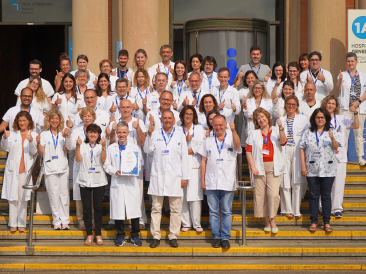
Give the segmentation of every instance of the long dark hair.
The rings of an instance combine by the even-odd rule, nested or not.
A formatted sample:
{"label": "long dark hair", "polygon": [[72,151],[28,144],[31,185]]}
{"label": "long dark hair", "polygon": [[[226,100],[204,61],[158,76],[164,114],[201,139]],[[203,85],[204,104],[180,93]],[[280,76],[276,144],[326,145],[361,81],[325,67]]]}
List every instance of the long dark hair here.
{"label": "long dark hair", "polygon": [[[97,145],[98,144],[100,143],[102,130],[101,129],[98,125],[94,124],[90,124],[86,129],[86,133],[91,132],[98,133],[99,135],[99,136],[96,141]],[[85,143],[89,143],[89,139],[88,136],[86,136]]]}
{"label": "long dark hair", "polygon": [[195,109],[192,105],[187,105],[185,106],[184,106],[179,115],[180,120],[182,124],[183,127],[184,125],[184,116],[185,114],[188,109],[192,110],[193,114],[193,124],[196,125],[198,124],[198,117],[197,113]]}
{"label": "long dark hair", "polygon": [[312,114],[310,118],[310,130],[311,132],[315,132],[317,130],[317,126],[315,120],[316,115],[320,112],[324,114],[326,121],[324,128],[324,131],[329,131],[331,119],[331,117],[328,111],[324,108],[317,108]]}
{"label": "long dark hair", "polygon": [[210,131],[214,130],[212,129],[214,128],[210,125],[209,120],[210,115],[214,114],[219,115],[220,115],[220,112],[217,110],[211,110],[207,115],[206,119],[206,123]]}
{"label": "long dark hair", "polygon": [[71,91],[71,96],[74,97],[76,103],[78,99],[77,97],[76,86],[76,82],[75,78],[72,74],[68,73],[62,77],[62,78],[60,87],[58,91],[59,94],[63,94],[67,92],[66,91],[64,87],[64,82],[66,78],[70,78],[73,82],[73,87]]}
{"label": "long dark hair", "polygon": [[286,73],[287,73],[285,64],[283,62],[279,61],[277,61],[273,66],[272,70],[272,74],[271,79],[276,80],[277,80],[277,78],[275,74],[275,68],[279,66],[281,66],[283,69],[283,73],[281,77],[281,82],[283,82],[286,78]]}
{"label": "long dark hair", "polygon": [[105,73],[100,73],[98,77],[97,86],[95,90],[98,97],[101,97],[102,95],[102,91],[99,85],[99,83],[100,79],[105,78],[106,78],[109,83],[107,90],[107,94],[110,95],[111,93],[111,86],[109,76]]}

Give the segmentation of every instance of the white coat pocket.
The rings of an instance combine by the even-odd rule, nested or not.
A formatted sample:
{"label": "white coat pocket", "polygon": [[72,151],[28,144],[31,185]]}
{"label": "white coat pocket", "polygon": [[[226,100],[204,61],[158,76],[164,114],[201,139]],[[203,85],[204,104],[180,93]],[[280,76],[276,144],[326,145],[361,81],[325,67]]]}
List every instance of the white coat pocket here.
{"label": "white coat pocket", "polygon": [[307,167],[309,173],[316,174],[318,173],[320,165],[319,164],[317,161],[309,161]]}
{"label": "white coat pocket", "polygon": [[15,164],[14,160],[9,160],[8,158],[6,165],[6,170],[10,172],[13,172],[15,169],[14,164],[15,166]]}
{"label": "white coat pocket", "polygon": [[326,168],[325,172],[329,174],[335,174],[337,169],[337,164],[336,160],[329,160],[331,161],[327,161]]}
{"label": "white coat pocket", "polygon": [[89,180],[89,174],[85,172],[80,171],[78,175],[78,180],[81,182],[88,182]]}

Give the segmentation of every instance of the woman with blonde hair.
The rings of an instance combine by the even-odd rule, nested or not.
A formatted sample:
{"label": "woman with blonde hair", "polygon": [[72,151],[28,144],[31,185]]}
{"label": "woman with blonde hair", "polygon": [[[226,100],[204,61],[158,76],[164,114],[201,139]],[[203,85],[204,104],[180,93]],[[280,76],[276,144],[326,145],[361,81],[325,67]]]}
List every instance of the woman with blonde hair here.
{"label": "woman with blonde hair", "polygon": [[64,127],[64,119],[60,111],[56,109],[52,109],[47,115],[44,120],[44,131],[36,137],[37,146],[39,155],[43,157],[45,176],[45,182],[52,213],[54,229],[57,230],[69,230],[69,205],[70,201],[69,194],[69,169],[67,156],[68,150],[65,145],[65,139],[69,131],[68,128],[63,131]]}
{"label": "woman with blonde hair", "polygon": [[147,100],[147,96],[149,92],[149,88],[150,78],[148,71],[143,68],[138,68],[134,74],[133,75],[133,85],[129,94],[129,98],[130,97],[134,99],[132,106],[134,111],[133,115],[136,119],[138,117],[141,119],[145,120],[145,116],[149,110],[148,110],[146,106]]}
{"label": "woman with blonde hair", "polygon": [[[135,52],[133,60],[133,71],[131,75],[131,79],[135,79],[135,74],[137,70],[141,68],[146,70],[147,72],[149,68],[148,63],[148,57],[146,51],[143,49],[139,49]],[[132,87],[135,87],[134,81],[132,81]],[[153,79],[150,79],[150,83],[151,81]]]}

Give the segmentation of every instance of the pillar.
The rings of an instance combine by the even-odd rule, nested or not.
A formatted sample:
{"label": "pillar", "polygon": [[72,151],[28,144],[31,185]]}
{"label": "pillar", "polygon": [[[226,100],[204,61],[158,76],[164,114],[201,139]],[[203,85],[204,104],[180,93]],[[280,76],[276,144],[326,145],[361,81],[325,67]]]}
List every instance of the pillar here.
{"label": "pillar", "polygon": [[301,0],[285,0],[285,35],[286,43],[285,45],[286,49],[285,56],[285,60],[286,64],[293,61],[297,61],[301,53],[300,51],[301,43],[301,9],[300,11],[301,5]]}
{"label": "pillar", "polygon": [[355,5],[356,9],[366,9],[366,0],[355,0]]}
{"label": "pillar", "polygon": [[102,0],[72,0],[72,24],[73,54],[73,69],[77,68],[76,60],[78,55],[83,54],[87,55],[89,60],[88,69],[98,76],[100,71],[99,66],[99,62],[103,59],[108,59],[108,1]]}
{"label": "pillar", "polygon": [[169,25],[170,27],[169,20],[169,0],[159,0],[159,8],[158,15],[159,19],[158,20],[158,40],[159,50],[162,45],[167,44],[169,45]]}
{"label": "pillar", "polygon": [[[114,65],[114,67],[118,66],[116,44],[117,41],[122,41],[122,0],[112,0],[112,60],[111,60]],[[130,59],[131,57],[131,52],[130,54]]]}
{"label": "pillar", "polygon": [[131,58],[130,59],[128,64],[129,68],[133,66],[133,57],[136,50],[142,47],[147,52],[148,58],[148,67],[159,62],[159,37],[158,33],[159,21],[158,15],[159,5],[159,0],[141,0],[137,1],[129,0],[122,0],[122,48],[127,49]]}
{"label": "pillar", "polygon": [[309,53],[313,51],[319,51],[322,55],[322,67],[332,72],[334,83],[340,70],[345,70],[346,39],[346,6],[344,0],[324,0],[320,1],[316,0],[309,0],[308,11],[308,25],[309,23],[308,34],[309,39],[308,42]]}

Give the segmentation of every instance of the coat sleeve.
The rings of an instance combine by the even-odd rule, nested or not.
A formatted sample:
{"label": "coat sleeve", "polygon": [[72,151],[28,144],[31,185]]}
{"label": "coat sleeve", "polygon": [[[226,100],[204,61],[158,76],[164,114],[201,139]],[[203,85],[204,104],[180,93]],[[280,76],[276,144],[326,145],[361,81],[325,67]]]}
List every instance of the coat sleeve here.
{"label": "coat sleeve", "polygon": [[325,80],[324,84],[325,90],[329,92],[333,90],[334,86],[332,74],[331,73],[327,71],[325,75],[323,76],[325,76]]}
{"label": "coat sleeve", "polygon": [[[66,138],[66,147],[69,151],[77,149],[76,148],[76,141],[77,137],[76,134],[71,134],[70,138]],[[75,137],[76,135],[76,139]]]}
{"label": "coat sleeve", "polygon": [[250,118],[253,114],[254,111],[251,107],[252,103],[253,102],[249,101],[249,105],[247,101],[247,109],[246,111],[243,107],[243,112],[245,117],[248,118]]}
{"label": "coat sleeve", "polygon": [[199,130],[199,134],[198,134],[197,138],[193,139],[192,149],[195,155],[196,153],[197,155],[198,151],[202,145],[204,140],[205,134],[205,132],[202,126]]}
{"label": "coat sleeve", "polygon": [[186,92],[182,92],[180,96],[179,97],[178,103],[177,106],[177,111],[179,112],[183,109],[183,105],[182,105],[185,98],[188,97],[188,93]]}
{"label": "coat sleeve", "polygon": [[103,167],[106,173],[107,173],[112,176],[117,177],[116,174],[116,173],[118,170],[117,168],[113,167],[112,162],[112,158],[114,154],[112,150],[111,146],[109,146],[107,151],[107,155],[106,160],[104,163]]}
{"label": "coat sleeve", "polygon": [[35,155],[37,152],[37,147],[36,136],[39,134],[35,133],[32,133],[33,141],[29,143],[29,152],[31,155]]}
{"label": "coat sleeve", "polygon": [[144,148],[144,152],[149,155],[152,156],[154,154],[156,141],[155,138],[155,132],[153,132],[151,138],[150,138],[148,133],[146,136],[146,138]]}
{"label": "coat sleeve", "polygon": [[280,109],[280,99],[278,99],[278,102],[274,104],[273,105],[273,116],[275,117],[279,117],[281,116]]}
{"label": "coat sleeve", "polygon": [[184,134],[181,134],[181,145],[182,143],[181,149],[182,149],[181,153],[182,157],[181,162],[182,176],[182,180],[190,180],[191,178],[191,162],[189,159],[187,144],[185,139]]}
{"label": "coat sleeve", "polygon": [[235,115],[238,115],[240,113],[241,107],[240,101],[239,98],[239,94],[236,88],[235,90],[234,88],[233,93],[233,100],[232,98],[234,105],[235,103],[236,108]]}
{"label": "coat sleeve", "polygon": [[10,134],[10,136],[6,139],[4,139],[4,135],[2,136],[1,143],[1,148],[6,151],[7,149],[8,151],[11,147],[11,145],[12,141],[11,143],[12,134]]}

